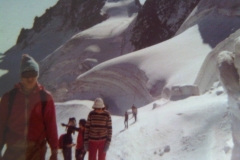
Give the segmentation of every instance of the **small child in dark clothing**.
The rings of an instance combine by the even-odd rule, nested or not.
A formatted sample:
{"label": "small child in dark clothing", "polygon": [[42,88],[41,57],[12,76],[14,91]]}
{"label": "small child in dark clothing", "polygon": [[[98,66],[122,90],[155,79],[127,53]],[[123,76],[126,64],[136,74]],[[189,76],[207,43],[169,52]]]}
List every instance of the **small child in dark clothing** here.
{"label": "small child in dark clothing", "polygon": [[73,143],[72,134],[74,130],[73,127],[69,126],[67,130],[67,133],[63,135],[62,136],[62,150],[64,158],[64,160],[71,160],[72,158],[72,147],[76,145],[74,144]]}

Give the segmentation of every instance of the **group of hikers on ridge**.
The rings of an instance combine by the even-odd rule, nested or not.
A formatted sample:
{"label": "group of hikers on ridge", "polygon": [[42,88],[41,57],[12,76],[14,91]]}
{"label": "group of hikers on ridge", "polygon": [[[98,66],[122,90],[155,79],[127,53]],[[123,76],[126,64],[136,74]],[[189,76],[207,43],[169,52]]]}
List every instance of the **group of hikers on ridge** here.
{"label": "group of hikers on ridge", "polygon": [[[38,83],[39,69],[39,64],[30,56],[25,53],[22,57],[20,68],[20,74],[21,82],[15,85],[13,89],[3,95],[0,101],[0,160],[45,160],[46,153],[48,144],[51,150],[50,160],[58,160],[58,155],[59,143],[60,139],[58,136],[55,105],[51,93],[44,89],[44,87]],[[77,160],[83,158],[87,151],[88,153],[88,160],[106,160],[106,154],[110,144],[112,136],[112,122],[110,113],[105,108],[104,101],[100,98],[96,98],[92,107],[93,109],[89,114],[87,120],[81,119],[79,121],[79,128],[71,124],[61,124],[67,128],[67,132],[65,138],[62,137],[63,143],[68,143],[70,147],[62,146],[64,157],[69,158],[69,153],[75,144],[72,143],[71,134],[76,131],[79,139],[77,140],[76,153]]]}
{"label": "group of hikers on ridge", "polygon": [[[0,160],[45,160],[48,144],[51,150],[50,160],[58,160],[58,148],[62,149],[64,160],[71,160],[72,147],[76,145],[75,156],[76,160],[83,160],[85,156],[86,152],[88,152],[88,160],[106,160],[106,154],[109,148],[112,136],[112,122],[110,113],[107,110],[108,106],[104,104],[103,98],[96,98],[92,107],[93,109],[88,115],[87,120],[83,119],[79,119],[79,127],[76,127],[76,118],[70,118],[68,124],[62,123],[62,126],[66,127],[66,133],[58,137],[55,106],[53,98],[50,92],[45,89],[38,81],[39,73],[39,64],[30,56],[25,53],[22,57],[20,68],[20,75],[21,81],[15,85],[13,89],[5,93],[0,100]],[[132,113],[136,123],[137,120],[137,109],[133,104],[132,109]],[[77,142],[75,145],[73,142],[72,135],[76,132],[78,133]],[[128,112],[125,116],[125,128],[128,128]]]}

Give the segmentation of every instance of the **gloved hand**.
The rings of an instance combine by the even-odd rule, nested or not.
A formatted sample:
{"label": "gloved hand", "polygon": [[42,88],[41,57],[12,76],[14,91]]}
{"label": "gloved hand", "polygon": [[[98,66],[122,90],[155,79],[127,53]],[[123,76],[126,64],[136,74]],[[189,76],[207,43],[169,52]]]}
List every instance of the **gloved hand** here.
{"label": "gloved hand", "polygon": [[105,152],[107,152],[109,148],[109,144],[105,144],[104,151]]}
{"label": "gloved hand", "polygon": [[88,151],[89,148],[88,144],[84,144],[84,150],[87,151]]}
{"label": "gloved hand", "polygon": [[56,149],[57,150],[52,150],[51,157],[50,155],[50,160],[58,160],[57,153],[58,155],[58,150]]}

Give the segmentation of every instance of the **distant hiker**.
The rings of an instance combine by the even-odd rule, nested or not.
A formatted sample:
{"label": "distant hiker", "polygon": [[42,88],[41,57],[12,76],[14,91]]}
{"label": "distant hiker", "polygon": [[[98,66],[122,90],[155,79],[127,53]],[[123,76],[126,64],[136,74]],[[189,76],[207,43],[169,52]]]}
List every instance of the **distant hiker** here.
{"label": "distant hiker", "polygon": [[66,134],[62,134],[59,139],[59,148],[62,149],[62,153],[63,153],[64,160],[71,160],[72,158],[72,147],[76,145],[73,142],[72,134],[74,130],[72,126],[69,126],[67,130],[67,133]]}
{"label": "distant hiker", "polygon": [[56,119],[55,107],[53,99],[50,93],[43,88],[37,81],[39,74],[39,67],[37,63],[33,58],[28,55],[23,55],[22,57],[21,66],[20,70],[21,82],[15,85],[14,89],[9,92],[5,93],[2,98],[0,104],[0,152],[1,154],[4,145],[6,144],[7,148],[3,155],[0,159],[9,160],[44,160],[46,151],[47,150],[46,145],[47,141],[50,146],[51,150],[51,160],[57,160],[58,138],[57,130]]}
{"label": "distant hiker", "polygon": [[158,107],[157,103],[153,103],[153,108],[151,109],[154,109]]}
{"label": "distant hiker", "polygon": [[[78,135],[77,139],[77,143],[76,147],[75,156],[76,160],[84,160],[84,159],[86,152],[84,148],[84,135],[86,123],[86,120],[84,119],[80,119],[79,122],[79,128],[75,127],[72,127],[74,130],[79,132]],[[62,124],[62,126],[67,126],[66,124]]]}
{"label": "distant hiker", "polygon": [[128,112],[126,110],[125,115],[125,121],[124,122],[125,128],[128,128]]}
{"label": "distant hiker", "polygon": [[[112,135],[112,123],[111,116],[109,112],[103,109],[104,107],[104,103],[102,99],[101,98],[97,98],[94,102],[93,107],[94,110],[89,113],[87,121],[86,126],[84,137],[84,147],[86,151],[89,151],[89,160],[97,160],[95,159],[101,160],[105,160],[107,150],[108,150],[111,141]],[[97,157],[98,154],[98,159]]]}
{"label": "distant hiker", "polygon": [[133,104],[132,109],[132,113],[136,123],[137,119],[137,109]]}

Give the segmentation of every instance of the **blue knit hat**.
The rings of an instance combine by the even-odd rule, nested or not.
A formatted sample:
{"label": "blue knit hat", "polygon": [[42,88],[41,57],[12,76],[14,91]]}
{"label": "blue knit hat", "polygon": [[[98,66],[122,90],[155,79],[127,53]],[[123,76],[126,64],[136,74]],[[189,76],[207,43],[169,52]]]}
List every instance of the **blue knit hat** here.
{"label": "blue knit hat", "polygon": [[38,76],[39,74],[39,66],[37,62],[30,56],[27,54],[23,54],[22,57],[21,67],[20,69],[21,75],[23,72],[30,71],[36,71]]}

